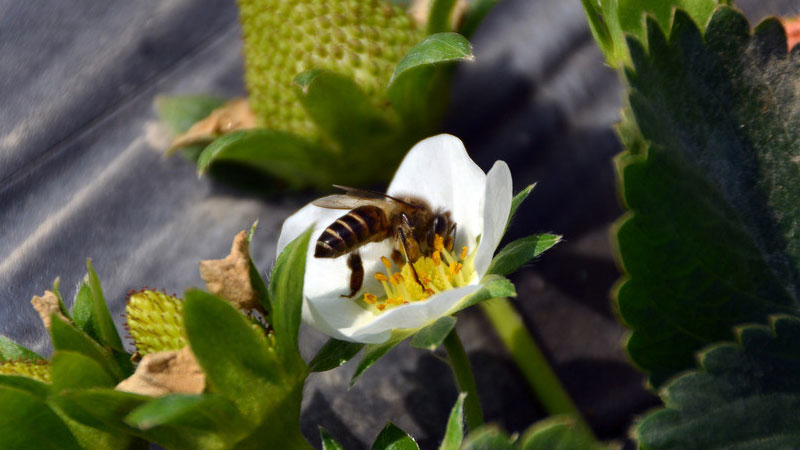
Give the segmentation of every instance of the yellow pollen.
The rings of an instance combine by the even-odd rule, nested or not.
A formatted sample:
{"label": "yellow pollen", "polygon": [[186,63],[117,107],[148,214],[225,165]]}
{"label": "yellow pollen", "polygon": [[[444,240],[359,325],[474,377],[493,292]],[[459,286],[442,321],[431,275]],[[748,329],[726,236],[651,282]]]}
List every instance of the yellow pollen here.
{"label": "yellow pollen", "polygon": [[390,270],[392,266],[392,262],[387,258],[382,256],[381,259],[382,262],[388,271],[389,268]]}
{"label": "yellow pollen", "polygon": [[402,283],[404,280],[403,276],[399,273],[394,273],[392,276],[393,279],[398,283]]}
{"label": "yellow pollen", "polygon": [[441,263],[441,256],[440,251],[435,251],[432,256],[433,263],[437,266]]}
{"label": "yellow pollen", "polygon": [[443,237],[438,234],[434,234],[434,249],[437,251],[441,251],[444,247],[444,241]]}
{"label": "yellow pollen", "polygon": [[449,269],[449,273],[452,275],[456,275],[458,271],[457,263],[455,262],[451,262],[448,269]]}
{"label": "yellow pollen", "polygon": [[467,256],[468,252],[468,248],[465,246],[463,246],[461,251],[460,258],[461,260],[465,260]]}
{"label": "yellow pollen", "polygon": [[389,281],[387,277],[383,274],[379,272],[374,274],[374,278],[378,281],[385,282],[385,281]]}
{"label": "yellow pollen", "polygon": [[364,301],[369,304],[376,304],[377,302],[377,298],[375,295],[368,293],[364,293]]}
{"label": "yellow pollen", "polygon": [[400,298],[390,298],[386,300],[386,304],[387,303],[391,305],[399,305],[403,304],[403,300]]}
{"label": "yellow pollen", "polygon": [[381,303],[376,305],[377,309],[381,311],[385,309],[386,308],[386,304],[385,303]]}

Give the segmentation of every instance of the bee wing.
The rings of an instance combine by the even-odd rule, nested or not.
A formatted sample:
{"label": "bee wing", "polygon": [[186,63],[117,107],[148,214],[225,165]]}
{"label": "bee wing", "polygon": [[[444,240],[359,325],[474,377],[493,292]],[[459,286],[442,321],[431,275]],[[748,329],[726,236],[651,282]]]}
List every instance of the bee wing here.
{"label": "bee wing", "polygon": [[331,209],[354,209],[361,206],[369,205],[373,205],[381,202],[381,200],[372,198],[362,198],[345,194],[338,194],[336,195],[330,195],[313,201],[312,204],[319,207]]}
{"label": "bee wing", "polygon": [[[417,206],[400,199],[391,196],[387,194],[375,191],[340,185],[332,185],[336,188],[344,190],[345,192],[344,196],[355,197],[365,201],[370,200],[381,202],[392,201],[400,203],[408,207],[417,208]],[[371,203],[363,203],[367,205]]]}

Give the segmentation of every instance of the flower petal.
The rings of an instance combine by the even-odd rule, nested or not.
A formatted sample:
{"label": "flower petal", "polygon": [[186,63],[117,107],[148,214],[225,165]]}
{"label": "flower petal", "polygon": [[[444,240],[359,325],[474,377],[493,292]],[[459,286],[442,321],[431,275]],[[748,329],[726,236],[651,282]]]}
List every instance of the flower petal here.
{"label": "flower petal", "polygon": [[[304,320],[322,332],[347,341],[369,343],[381,343],[387,341],[393,329],[420,328],[453,310],[466,297],[479,289],[481,285],[475,284],[446,291],[431,297],[424,301],[415,302],[390,309],[376,315],[359,307],[353,303],[340,298],[330,298],[325,301],[318,299],[308,305],[308,311],[304,311]],[[361,311],[351,311],[349,307],[354,307]]]}
{"label": "flower petal", "polygon": [[497,161],[487,175],[483,214],[483,232],[474,263],[476,272],[481,276],[486,273],[492,258],[504,234],[511,207],[513,187],[510,170],[507,164],[502,161]]}
{"label": "flower petal", "polygon": [[387,191],[390,195],[409,195],[422,198],[428,201],[431,207],[450,211],[452,218],[457,224],[456,246],[466,245],[474,249],[475,239],[481,232],[483,225],[482,205],[486,181],[486,175],[469,157],[463,144],[457,137],[445,133],[421,141],[412,148],[401,163]]}
{"label": "flower petal", "polygon": [[[346,212],[317,207],[309,203],[284,221],[278,241],[276,251],[276,257],[280,255],[284,248],[295,239],[305,232],[311,225],[315,228],[325,227],[332,222],[339,216]],[[308,247],[312,247],[311,243]]]}

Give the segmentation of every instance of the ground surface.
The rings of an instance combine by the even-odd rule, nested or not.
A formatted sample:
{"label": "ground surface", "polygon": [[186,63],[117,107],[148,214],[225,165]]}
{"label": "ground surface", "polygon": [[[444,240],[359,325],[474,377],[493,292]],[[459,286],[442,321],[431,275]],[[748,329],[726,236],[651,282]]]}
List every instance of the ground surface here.
{"label": "ground surface", "polygon": [[[213,93],[228,96],[243,95],[239,31],[233,2],[151,0],[135,2],[1,2],[0,82],[4,108],[0,109],[0,332],[46,355],[51,349],[29,301],[60,275],[65,298],[71,299],[85,270],[85,257],[92,257],[119,326],[127,289],[149,286],[176,292],[201,284],[196,262],[226,255],[233,235],[259,218],[259,229],[252,251],[262,271],[272,264],[280,223],[312,195],[265,199],[249,196],[195,175],[192,165],[181,158],[164,159],[160,154],[166,145],[152,106],[156,94]],[[544,230],[563,234],[567,241],[515,275],[519,297],[516,302],[571,393],[601,438],[623,437],[634,416],[658,403],[643,387],[643,377],[629,366],[621,346],[626,331],[616,320],[607,295],[618,275],[608,237],[608,226],[620,215],[611,158],[621,150],[612,129],[621,103],[622,90],[616,74],[605,67],[586,26],[580,2],[555,0],[505,0],[493,11],[474,38],[476,62],[458,69],[446,130],[461,137],[476,160],[486,169],[498,158],[509,162],[517,190],[532,182],[540,182],[509,232],[512,238]],[[348,448],[365,448],[389,419],[419,439],[423,448],[435,448],[457,391],[446,366],[435,357],[404,345],[394,351],[347,391],[353,364],[308,378],[302,421],[304,433],[318,446],[317,425],[323,425]],[[478,310],[461,314],[458,327],[475,368],[487,419],[501,423],[508,431],[520,431],[544,414]],[[771,13],[798,12],[792,1],[750,1],[739,3],[753,20]],[[310,356],[325,338],[306,328],[301,339],[304,353]]]}

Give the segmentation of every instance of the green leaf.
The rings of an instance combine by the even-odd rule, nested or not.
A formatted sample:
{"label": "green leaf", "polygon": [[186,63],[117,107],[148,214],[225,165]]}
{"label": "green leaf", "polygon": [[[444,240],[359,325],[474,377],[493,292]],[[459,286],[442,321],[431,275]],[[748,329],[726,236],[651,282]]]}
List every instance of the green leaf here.
{"label": "green leaf", "polygon": [[387,423],[385,427],[377,437],[370,450],[420,450],[415,440],[402,430],[391,423]]}
{"label": "green leaf", "polygon": [[[258,294],[259,302],[267,313],[266,317],[263,318],[269,323],[271,322],[272,306],[268,288],[253,260],[251,255],[249,255],[249,263],[250,267],[249,272],[252,288]],[[251,243],[252,239],[257,227],[258,221],[257,219],[252,225],[247,237],[248,243]]]}
{"label": "green leaf", "polygon": [[223,163],[243,165],[286,183],[290,188],[299,188],[312,186],[321,187],[330,185],[331,167],[336,167],[336,160],[334,156],[303,138],[290,133],[274,130],[256,129],[235,132],[223,135],[207,146],[200,155],[197,162],[198,173],[202,175],[214,165]]}
{"label": "green leaf", "polygon": [[[303,383],[308,374],[296,346],[296,322],[293,348],[286,337],[278,341],[279,332],[286,335],[288,326],[284,321],[293,320],[279,296],[272,296],[275,301],[273,322],[278,349],[271,347],[265,339],[255,331],[245,317],[230,304],[210,294],[197,290],[188,290],[185,297],[184,320],[187,334],[192,350],[205,373],[210,390],[226,397],[235,403],[241,413],[254,428],[241,445],[248,447],[269,442],[277,448],[291,448],[296,445],[306,445],[299,430],[299,417]],[[290,253],[297,250],[297,240],[287,248]],[[298,239],[309,241],[307,234]]]}
{"label": "green leaf", "polygon": [[110,347],[114,350],[124,353],[125,351],[121,340],[107,306],[99,279],[91,264],[90,258],[87,262],[87,280],[92,295],[93,301],[92,319],[101,343]]}
{"label": "green leaf", "polygon": [[100,337],[93,320],[94,303],[91,289],[85,279],[81,283],[73,303],[71,313],[74,325],[78,328],[83,331],[94,339],[99,341]]}
{"label": "green leaf", "polygon": [[506,433],[494,425],[485,425],[470,433],[467,437],[462,447],[462,450],[513,450],[513,441]]}
{"label": "green leaf", "polygon": [[222,98],[202,95],[187,95],[183,96],[157,96],[155,100],[155,108],[160,120],[166,124],[172,134],[177,135],[185,132],[196,122],[207,117],[215,109],[223,105],[226,100]]}
{"label": "green leaf", "polygon": [[342,365],[354,357],[364,346],[364,344],[344,341],[330,338],[323,346],[314,357],[309,364],[309,368],[311,372],[321,372],[333,369]]}
{"label": "green leaf", "polygon": [[415,348],[433,351],[440,345],[455,326],[457,319],[453,316],[442,316],[433,323],[418,331],[411,340],[410,345]]}
{"label": "green leaf", "polygon": [[51,322],[50,333],[54,349],[58,351],[69,351],[79,353],[93,360],[108,373],[114,381],[119,382],[124,378],[123,373],[110,351],[104,348],[85,333],[79,330],[56,315],[53,315]]}
{"label": "green leaf", "polygon": [[30,350],[18,344],[14,341],[4,336],[0,335],[0,363],[9,360],[20,360],[43,361],[46,359]]}
{"label": "green leaf", "polygon": [[360,376],[368,369],[393,348],[401,342],[413,334],[414,330],[394,330],[391,337],[386,342],[379,344],[369,344],[364,347],[364,351],[355,372],[351,378],[349,385],[352,387]]}
{"label": "green leaf", "polygon": [[456,403],[452,409],[449,417],[444,438],[438,450],[458,450],[461,446],[464,436],[464,400],[467,394],[462,392],[459,395]]}
{"label": "green leaf", "polygon": [[63,298],[60,291],[60,278],[56,277],[56,278],[53,282],[51,290],[57,298],[59,303],[59,308],[62,313],[67,317],[71,319],[68,311],[64,303]]}
{"label": "green leaf", "polygon": [[667,408],[649,414],[637,427],[635,432],[643,447],[648,449],[679,448],[684,449],[735,448],[739,449],[800,448],[800,415],[796,414],[800,407],[800,342],[800,319],[785,316],[774,319],[770,327],[759,325],[745,325],[738,330],[738,344],[730,343],[717,344],[706,350],[700,356],[701,369],[681,376],[668,384],[661,394]]}
{"label": "green leaf", "polygon": [[470,2],[458,32],[468,38],[470,38],[488,13],[496,4],[498,0],[475,0]]}
{"label": "green leaf", "polygon": [[489,274],[494,274],[506,276],[514,272],[527,262],[538,256],[561,241],[561,236],[549,234],[540,234],[519,239],[510,243],[497,253],[491,262],[487,272]]}
{"label": "green leaf", "polygon": [[27,391],[0,384],[0,448],[9,449],[24,449],[28,448],[62,450],[80,450],[81,446],[63,422],[43,400]]}
{"label": "green leaf", "polygon": [[270,297],[272,298],[274,315],[272,324],[274,329],[278,350],[285,361],[294,363],[299,356],[297,339],[300,322],[303,297],[303,276],[306,265],[306,255],[312,230],[310,227],[306,232],[287,245],[276,260],[270,280]]}
{"label": "green leaf", "polygon": [[636,124],[626,123],[619,129],[629,149],[617,160],[622,192],[630,212],[616,228],[618,251],[627,276],[616,293],[620,315],[633,330],[626,347],[633,361],[650,374],[651,385],[658,386],[676,374],[693,367],[697,350],[716,342],[732,339],[732,327],[745,322],[765,322],[771,313],[800,314],[800,244],[795,231],[800,224],[800,180],[797,169],[797,144],[800,140],[800,100],[796,85],[799,53],[787,54],[784,30],[772,18],[759,25],[752,36],[746,19],[738,11],[722,6],[712,17],[704,39],[687,14],[677,11],[668,41],[653,19],[647,22],[649,55],[637,40],[629,40],[635,70],[629,71],[631,111],[623,116]]}
{"label": "green leaf", "polygon": [[430,2],[427,29],[427,34],[431,35],[436,33],[452,31],[450,25],[450,19],[457,0],[434,0]]}
{"label": "green leaf", "polygon": [[25,391],[43,400],[47,398],[50,393],[50,385],[29,377],[13,375],[0,375],[0,386],[8,387]]}
{"label": "green leaf", "polygon": [[518,209],[531,192],[535,187],[537,183],[535,183],[528,186],[515,195],[512,199],[511,209],[507,220],[506,229],[507,230],[516,213]]}
{"label": "green leaf", "polygon": [[653,18],[663,30],[669,30],[674,9],[679,8],[691,17],[694,22],[700,26],[705,26],[717,6],[730,3],[726,0],[651,0],[647,1],[631,0],[582,0],[593,36],[604,53],[609,64],[619,69],[631,62],[626,43],[626,36],[632,36],[640,41],[644,41],[647,33],[644,24],[645,14]]}
{"label": "green leaf", "polygon": [[571,416],[552,416],[537,422],[526,430],[520,440],[518,446],[518,450],[599,450],[613,447],[602,445],[595,441],[592,435],[588,433],[586,429],[578,425]]}
{"label": "green leaf", "polygon": [[100,364],[93,359],[81,353],[70,351],[61,350],[55,353],[51,361],[51,368],[52,384],[53,390],[57,392],[66,389],[90,388],[95,387],[106,387],[113,388],[117,383]]}
{"label": "green leaf", "polygon": [[408,54],[399,62],[391,78],[388,94],[392,107],[403,119],[405,128],[410,133],[418,133],[424,136],[432,134],[438,129],[441,118],[449,101],[449,88],[452,63],[474,59],[469,41],[465,37],[455,33],[438,33],[427,37],[410,50]]}
{"label": "green leaf", "polygon": [[333,438],[324,428],[320,426],[319,429],[321,437],[322,449],[325,450],[345,450],[338,442],[336,442]]}
{"label": "green leaf", "polygon": [[248,430],[246,426],[247,422],[241,415],[234,404],[229,400],[216,394],[201,394],[197,395],[179,394],[174,394],[151,400],[135,409],[125,417],[125,422],[132,426],[144,431],[160,427],[175,427],[198,433],[216,433],[227,438],[222,441],[232,443],[242,437]]}
{"label": "green leaf", "polygon": [[497,298],[517,297],[515,287],[511,281],[501,276],[488,274],[481,281],[482,287],[474,293],[464,302],[459,306],[459,310],[461,310],[484,301]]}
{"label": "green leaf", "polygon": [[373,154],[377,156],[381,153],[370,147],[375,141],[397,133],[396,125],[390,122],[389,117],[375,105],[373,100],[365,94],[353,79],[330,71],[315,69],[300,73],[294,80],[296,94],[306,111],[322,132],[346,149],[359,152],[361,156]]}

